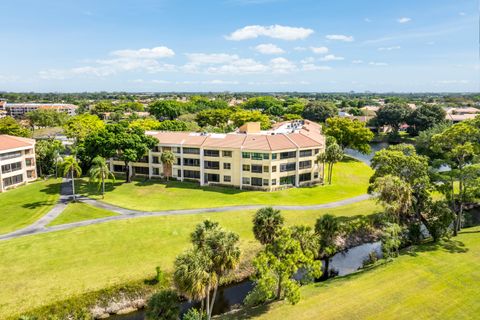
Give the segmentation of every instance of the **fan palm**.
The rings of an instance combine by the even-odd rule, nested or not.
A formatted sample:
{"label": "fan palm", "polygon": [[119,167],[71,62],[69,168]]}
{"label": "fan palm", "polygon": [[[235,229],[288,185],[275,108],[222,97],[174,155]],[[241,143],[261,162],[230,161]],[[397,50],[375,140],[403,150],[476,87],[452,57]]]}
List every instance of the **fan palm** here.
{"label": "fan palm", "polygon": [[[169,151],[166,151],[162,152],[160,159],[163,165],[163,166],[167,166],[170,168],[175,163],[176,159],[176,158],[173,152]],[[169,174],[166,175],[167,180],[168,180]],[[169,170],[168,171],[171,175],[171,170]],[[165,170],[164,171],[165,173]]]}
{"label": "fan palm", "polygon": [[115,176],[110,170],[108,165],[107,165],[106,161],[103,157],[97,156],[92,160],[92,166],[89,171],[90,182],[97,183],[99,189],[101,188],[102,199],[104,198],[105,188],[105,180],[111,177],[114,182],[115,180]]}
{"label": "fan palm", "polygon": [[75,189],[75,185],[74,180],[75,176],[80,178],[82,171],[77,161],[74,157],[70,156],[67,156],[62,163],[62,167],[63,175],[64,177],[69,176],[71,177],[72,185],[72,190],[73,198],[74,202],[76,200]]}

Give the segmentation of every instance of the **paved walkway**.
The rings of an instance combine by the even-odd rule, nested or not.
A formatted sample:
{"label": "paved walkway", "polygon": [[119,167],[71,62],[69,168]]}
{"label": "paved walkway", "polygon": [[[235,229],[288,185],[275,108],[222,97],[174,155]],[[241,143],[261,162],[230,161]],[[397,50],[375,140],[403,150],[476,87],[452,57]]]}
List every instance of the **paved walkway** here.
{"label": "paved walkway", "polygon": [[[114,216],[59,225],[48,227],[45,226],[58,216],[63,210],[70,199],[70,196],[62,196],[58,204],[45,216],[30,226],[5,235],[0,235],[0,240],[4,240],[11,239],[27,235],[43,233],[68,229],[111,221],[122,220],[141,217],[174,215],[197,214],[205,213],[260,209],[267,205],[244,205],[194,209],[154,211],[146,211],[132,210],[116,206],[85,197],[78,197],[77,199],[82,202],[89,205],[117,213],[118,215]],[[371,195],[365,194],[359,196],[329,203],[314,205],[289,205],[273,206],[273,208],[281,210],[310,210],[332,208],[346,205],[369,199]],[[68,192],[68,184],[64,181],[62,188],[62,194],[71,194],[71,186]]]}

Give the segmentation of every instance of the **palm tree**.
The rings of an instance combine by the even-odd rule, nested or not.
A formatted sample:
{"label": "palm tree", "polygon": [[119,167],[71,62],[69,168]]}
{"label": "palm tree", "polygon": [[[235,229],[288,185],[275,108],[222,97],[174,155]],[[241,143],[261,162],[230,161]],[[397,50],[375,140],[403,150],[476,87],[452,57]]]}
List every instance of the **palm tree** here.
{"label": "palm tree", "polygon": [[304,255],[310,255],[315,258],[318,256],[320,247],[320,238],[310,226],[300,225],[295,225],[290,228],[291,230],[292,238],[297,240],[299,243],[301,248]]}
{"label": "palm tree", "polygon": [[330,214],[326,214],[316,220],[315,231],[319,238],[320,252],[320,256],[323,257],[325,263],[323,277],[328,278],[329,261],[331,256],[334,255],[337,249],[336,238],[340,230],[340,224],[337,218]]}
{"label": "palm tree", "polygon": [[[317,156],[317,162],[319,162],[323,163],[323,167],[326,162],[328,164],[327,173],[327,179],[329,184],[333,183],[332,182],[332,178],[333,168],[334,164],[342,160],[344,156],[344,154],[340,146],[335,142],[332,142],[326,147],[325,152],[321,153]],[[325,175],[325,173],[322,174]]]}
{"label": "palm tree", "polygon": [[272,243],[274,239],[278,233],[283,227],[284,219],[279,210],[276,210],[271,207],[266,207],[258,210],[255,215],[253,221],[253,232],[256,238],[259,242],[263,244],[267,244]]}
{"label": "palm tree", "polygon": [[[174,153],[168,150],[163,152],[162,153],[160,159],[164,167],[164,174],[167,178],[167,180],[168,182],[168,178],[172,171],[171,168],[174,163],[175,163],[176,159]],[[167,168],[171,170],[166,170]],[[168,172],[168,174],[165,173]]]}
{"label": "palm tree", "polygon": [[71,175],[70,176],[72,180],[72,185],[73,201],[77,200],[76,199],[75,190],[75,185],[74,180],[75,176],[80,177],[82,172],[77,160],[73,157],[71,156],[67,156],[62,163],[63,173],[63,177]]}
{"label": "palm tree", "polygon": [[105,188],[105,179],[111,177],[114,182],[115,180],[115,175],[110,171],[105,159],[100,156],[96,156],[92,161],[92,166],[89,171],[90,181],[98,184],[98,189],[102,189],[102,199],[104,198]]}

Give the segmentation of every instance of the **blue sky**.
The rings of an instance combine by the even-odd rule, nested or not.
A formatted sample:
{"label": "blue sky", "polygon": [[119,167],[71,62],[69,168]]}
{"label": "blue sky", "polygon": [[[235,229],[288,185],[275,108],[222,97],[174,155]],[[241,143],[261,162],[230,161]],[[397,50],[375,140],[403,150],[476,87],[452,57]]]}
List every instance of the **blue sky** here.
{"label": "blue sky", "polygon": [[415,92],[480,91],[478,0],[315,0],[221,0],[217,1],[129,0],[44,0],[1,1],[0,38],[0,90],[17,91],[58,91],[62,92],[101,91],[312,91],[320,92],[337,91]]}

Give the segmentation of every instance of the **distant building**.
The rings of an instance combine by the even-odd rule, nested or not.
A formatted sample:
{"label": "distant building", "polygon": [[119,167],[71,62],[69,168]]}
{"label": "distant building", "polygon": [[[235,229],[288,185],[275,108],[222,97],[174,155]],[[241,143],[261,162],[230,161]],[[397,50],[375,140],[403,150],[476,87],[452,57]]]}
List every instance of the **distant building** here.
{"label": "distant building", "polygon": [[5,108],[7,114],[13,117],[23,117],[27,113],[31,111],[39,110],[53,110],[59,112],[64,112],[71,116],[75,115],[78,108],[78,106],[71,104],[65,104],[55,103],[51,104],[33,103],[6,103]]}
{"label": "distant building", "polygon": [[[220,185],[231,186],[243,189],[273,190],[321,183],[323,178],[322,166],[316,163],[316,156],[325,149],[325,137],[322,133],[320,124],[305,120],[296,120],[275,124],[271,130],[261,131],[259,122],[247,123],[234,132],[225,134],[209,133],[154,131],[146,131],[148,135],[155,137],[159,140],[158,145],[146,155],[142,161],[131,164],[130,171],[136,175],[157,178],[169,176],[181,181],[188,180],[198,181],[202,185]],[[161,153],[168,150],[176,155],[176,162],[172,165],[165,165],[161,163]],[[113,172],[125,172],[124,162],[113,159],[109,162]]]}
{"label": "distant building", "polygon": [[475,108],[471,107],[467,107],[463,108],[450,108],[446,109],[446,120],[451,121],[455,123],[463,121],[468,120],[474,119],[476,116],[480,116],[480,109]]}
{"label": "distant building", "polygon": [[37,177],[35,162],[35,140],[31,139],[7,135],[0,135],[0,192],[3,192],[7,190],[29,182],[34,181]]}

